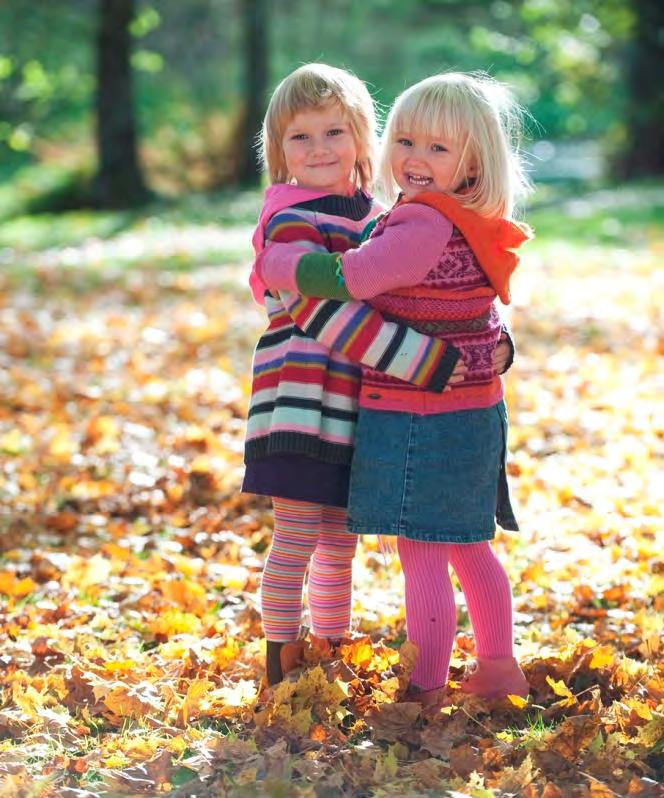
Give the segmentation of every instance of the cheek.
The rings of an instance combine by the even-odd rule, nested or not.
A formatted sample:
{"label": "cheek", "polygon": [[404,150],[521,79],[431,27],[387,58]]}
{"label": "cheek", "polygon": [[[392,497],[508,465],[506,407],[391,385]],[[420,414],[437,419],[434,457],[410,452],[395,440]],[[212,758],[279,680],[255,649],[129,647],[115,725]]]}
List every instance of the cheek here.
{"label": "cheek", "polygon": [[355,161],[357,158],[357,148],[353,142],[347,142],[340,143],[339,148],[340,152],[345,159]]}
{"label": "cheek", "polygon": [[284,152],[286,161],[291,164],[296,165],[302,162],[303,158],[303,153],[301,148],[292,146]]}

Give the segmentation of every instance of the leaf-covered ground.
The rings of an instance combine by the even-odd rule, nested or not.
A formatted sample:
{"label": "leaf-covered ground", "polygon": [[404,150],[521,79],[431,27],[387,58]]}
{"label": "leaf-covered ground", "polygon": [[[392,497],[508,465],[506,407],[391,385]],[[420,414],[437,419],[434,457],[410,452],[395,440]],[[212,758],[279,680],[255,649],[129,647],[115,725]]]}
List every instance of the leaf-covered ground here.
{"label": "leaf-covered ground", "polygon": [[[598,194],[533,215],[544,232],[522,263],[512,314],[519,355],[507,381],[511,421],[511,474],[523,532],[498,535],[496,545],[514,583],[518,651],[533,690],[528,702],[488,704],[454,693],[452,705],[436,716],[422,716],[417,705],[400,702],[412,652],[405,640],[401,577],[396,559],[383,556],[372,539],[365,539],[356,564],[355,643],[334,652],[314,642],[307,651],[308,666],[295,682],[282,684],[271,703],[258,701],[263,653],[256,591],[272,525],[268,502],[239,494],[250,353],[263,319],[245,291],[248,226],[211,226],[205,218],[136,219],[110,222],[111,238],[87,237],[75,217],[25,221],[8,229],[0,253],[0,657],[0,796],[194,795],[201,796],[520,796],[540,798],[660,795],[664,727],[662,515],[662,429],[655,423],[663,389],[656,370],[664,348],[662,332],[664,234],[650,213],[662,204],[662,190],[650,186],[642,191]],[[472,635],[459,593],[459,632],[451,672],[458,678],[473,653]]]}

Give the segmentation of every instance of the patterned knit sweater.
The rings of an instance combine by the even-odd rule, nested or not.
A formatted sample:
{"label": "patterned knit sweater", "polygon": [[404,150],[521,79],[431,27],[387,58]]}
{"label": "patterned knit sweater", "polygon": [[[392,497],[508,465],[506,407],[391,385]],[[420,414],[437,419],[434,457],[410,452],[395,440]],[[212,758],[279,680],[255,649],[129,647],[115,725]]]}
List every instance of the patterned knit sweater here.
{"label": "patterned knit sweater", "polygon": [[[421,334],[399,323],[386,321],[379,312],[362,302],[313,300],[293,294],[272,296],[268,294],[264,298],[270,324],[256,346],[253,364],[253,377],[245,449],[246,463],[274,454],[299,454],[333,463],[348,463],[352,455],[361,373],[357,363],[390,376],[398,386],[408,382],[431,391],[442,391],[459,356],[458,351],[439,338]],[[273,186],[269,199],[282,208],[264,222],[264,239],[268,241],[301,245],[300,251],[342,253],[358,245],[364,228],[381,210],[374,201],[362,193],[346,198],[329,195],[287,206],[290,186]]]}
{"label": "patterned knit sweater", "polygon": [[[517,256],[502,245],[502,236],[521,229],[506,220],[491,222],[452,205],[445,207],[464,228],[477,247],[471,247],[467,238],[438,207],[417,200],[406,204],[399,204],[379,221],[367,243],[342,257],[294,256],[283,247],[268,247],[260,263],[261,276],[271,286],[325,296],[371,298],[371,304],[389,318],[405,322],[419,330],[445,340],[460,350],[468,371],[466,378],[445,393],[435,394],[402,384],[370,367],[364,368],[360,404],[374,409],[432,413],[492,406],[503,397],[502,383],[492,366],[492,355],[501,333],[501,321],[494,302],[498,290],[508,300],[507,278],[503,280],[506,260],[514,268]],[[517,246],[528,236],[522,232],[510,245]],[[474,249],[481,250],[483,261],[481,266]]]}

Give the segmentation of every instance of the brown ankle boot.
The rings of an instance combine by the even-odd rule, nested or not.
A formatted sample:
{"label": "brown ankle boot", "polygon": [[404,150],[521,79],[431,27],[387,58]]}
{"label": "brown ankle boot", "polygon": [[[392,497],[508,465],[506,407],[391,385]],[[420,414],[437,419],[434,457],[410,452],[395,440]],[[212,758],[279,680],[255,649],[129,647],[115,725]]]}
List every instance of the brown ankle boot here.
{"label": "brown ankle boot", "polygon": [[266,678],[269,687],[277,684],[283,680],[285,675],[304,663],[304,640],[298,640],[287,642],[279,642],[266,640]]}

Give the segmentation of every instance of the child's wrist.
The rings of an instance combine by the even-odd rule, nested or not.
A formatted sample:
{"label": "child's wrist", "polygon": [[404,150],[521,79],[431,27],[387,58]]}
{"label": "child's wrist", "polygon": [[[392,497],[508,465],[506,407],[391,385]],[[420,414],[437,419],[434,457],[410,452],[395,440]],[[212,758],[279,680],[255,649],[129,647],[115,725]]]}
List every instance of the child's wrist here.
{"label": "child's wrist", "polygon": [[346,301],[351,298],[343,278],[341,254],[337,253],[309,253],[299,258],[296,271],[296,279],[298,292],[307,296],[313,296]]}

